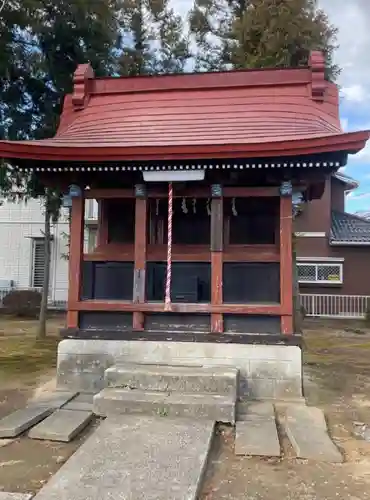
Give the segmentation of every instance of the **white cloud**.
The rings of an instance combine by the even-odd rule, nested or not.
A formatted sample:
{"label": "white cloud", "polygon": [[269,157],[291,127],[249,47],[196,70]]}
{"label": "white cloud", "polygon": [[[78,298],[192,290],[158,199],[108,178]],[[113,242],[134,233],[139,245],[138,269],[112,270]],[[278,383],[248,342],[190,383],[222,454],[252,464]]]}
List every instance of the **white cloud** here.
{"label": "white cloud", "polygon": [[328,15],[330,20],[338,29],[338,41],[339,47],[335,56],[336,61],[342,69],[342,73],[339,79],[343,94],[346,99],[353,102],[364,102],[369,101],[370,107],[370,66],[365,62],[368,60],[370,49],[370,0],[319,0],[320,7],[322,7]]}
{"label": "white cloud", "polygon": [[347,87],[343,87],[341,90],[341,95],[348,101],[356,103],[360,103],[364,101],[368,98],[368,94],[366,89],[363,85],[359,84],[354,84]]}
{"label": "white cloud", "polygon": [[355,155],[351,155],[351,161],[360,161],[365,163],[366,162],[370,162],[370,139],[366,144],[364,148],[360,152]]}
{"label": "white cloud", "polygon": [[365,193],[361,193],[355,194],[357,193],[350,192],[349,194],[348,192],[347,198],[349,198],[353,201],[354,200],[359,200],[366,199],[370,198],[370,192]]}
{"label": "white cloud", "polygon": [[341,126],[342,128],[345,132],[348,131],[349,127],[349,122],[348,118],[341,118]]}

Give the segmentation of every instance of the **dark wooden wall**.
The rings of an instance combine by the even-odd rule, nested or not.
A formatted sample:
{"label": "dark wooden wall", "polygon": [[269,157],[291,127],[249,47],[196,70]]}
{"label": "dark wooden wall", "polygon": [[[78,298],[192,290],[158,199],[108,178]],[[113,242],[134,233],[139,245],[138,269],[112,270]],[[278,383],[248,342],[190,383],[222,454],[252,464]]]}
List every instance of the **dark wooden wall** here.
{"label": "dark wooden wall", "polygon": [[[279,263],[224,263],[223,278],[223,303],[279,303],[280,293]],[[133,300],[133,282],[134,266],[133,262],[98,262],[90,261],[83,264],[82,299],[123,300]],[[172,270],[172,302],[183,302],[194,303],[198,302],[209,303],[211,299],[211,264],[203,262],[174,262]],[[146,296],[148,301],[164,302],[164,293],[166,273],[166,262],[148,262],[146,273]]]}

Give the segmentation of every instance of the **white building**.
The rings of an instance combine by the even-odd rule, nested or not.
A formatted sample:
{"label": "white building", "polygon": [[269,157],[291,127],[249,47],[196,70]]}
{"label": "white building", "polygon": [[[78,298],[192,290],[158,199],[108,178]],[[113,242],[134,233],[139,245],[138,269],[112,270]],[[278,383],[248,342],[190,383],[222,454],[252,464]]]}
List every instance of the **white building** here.
{"label": "white building", "polygon": [[[0,208],[0,287],[2,296],[10,288],[38,288],[42,287],[45,266],[43,233],[44,227],[44,214],[41,200],[31,200],[26,203],[13,203],[4,201]],[[51,245],[51,263],[49,300],[53,303],[63,303],[67,300],[68,280],[68,237],[69,227],[67,210],[63,208],[61,216],[57,224],[53,224],[51,229],[53,238]],[[85,236],[85,248],[92,248],[95,244],[95,239],[97,215],[97,203],[92,200],[87,203],[86,210],[86,220],[88,227]]]}

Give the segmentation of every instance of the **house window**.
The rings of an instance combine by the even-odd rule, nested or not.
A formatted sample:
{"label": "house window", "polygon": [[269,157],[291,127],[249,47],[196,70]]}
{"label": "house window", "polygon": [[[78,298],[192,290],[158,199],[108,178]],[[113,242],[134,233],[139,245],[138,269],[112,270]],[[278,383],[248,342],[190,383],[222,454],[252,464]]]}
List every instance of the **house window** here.
{"label": "house window", "polygon": [[45,268],[45,247],[44,249],[45,242],[44,238],[38,238],[33,240],[32,245],[33,245],[32,252],[32,264],[31,283],[31,287],[38,288],[42,288],[44,280]]}
{"label": "house window", "polygon": [[298,282],[301,283],[326,284],[343,284],[343,264],[339,263],[297,263],[298,273]]}
{"label": "house window", "polygon": [[97,244],[97,228],[95,227],[90,227],[88,228],[87,241],[87,253],[91,253],[94,252],[95,249]]}

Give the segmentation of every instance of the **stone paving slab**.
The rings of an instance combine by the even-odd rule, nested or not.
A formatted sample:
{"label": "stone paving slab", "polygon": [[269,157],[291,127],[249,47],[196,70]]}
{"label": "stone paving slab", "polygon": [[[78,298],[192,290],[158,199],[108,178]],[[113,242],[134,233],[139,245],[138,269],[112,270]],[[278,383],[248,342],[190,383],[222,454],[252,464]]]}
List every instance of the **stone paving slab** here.
{"label": "stone paving slab", "polygon": [[61,390],[50,392],[43,394],[39,397],[31,399],[26,406],[36,406],[40,407],[43,406],[56,409],[61,407],[78,395],[78,392],[65,391]]}
{"label": "stone paving slab", "polygon": [[73,411],[61,409],[56,411],[47,418],[30,430],[28,435],[31,439],[48,440],[52,441],[69,442],[81,432],[91,421],[93,417],[93,414],[85,411]]}
{"label": "stone paving slab", "polygon": [[259,418],[272,420],[275,421],[275,417],[274,404],[267,402],[249,402],[242,405],[239,403],[237,407],[237,419],[242,421],[251,419],[255,419]]}
{"label": "stone paving slab", "polygon": [[214,423],[209,421],[173,420],[163,417],[122,416],[116,417],[108,417],[39,492],[33,500],[196,500],[198,495],[214,431]]}
{"label": "stone paving slab", "polygon": [[242,420],[236,423],[235,451],[235,455],[262,456],[277,457],[281,455],[281,450],[276,426],[274,408],[271,403],[257,403],[248,405],[248,408],[242,416]]}
{"label": "stone paving slab", "polygon": [[309,459],[326,462],[337,463],[343,462],[343,457],[328,435],[324,413],[319,408],[296,405],[288,406],[286,411],[285,426],[288,437],[298,458]]}
{"label": "stone paving slab", "polygon": [[93,400],[94,394],[78,394],[78,395],[64,405],[62,407],[63,410],[72,410],[92,412],[93,410]]}
{"label": "stone paving slab", "polygon": [[34,496],[31,494],[11,493],[5,492],[0,492],[0,500],[32,500],[30,499]]}
{"label": "stone paving slab", "polygon": [[44,407],[30,406],[16,411],[8,415],[0,420],[0,438],[12,438],[19,435],[48,416],[49,416],[52,411],[51,407]]}

